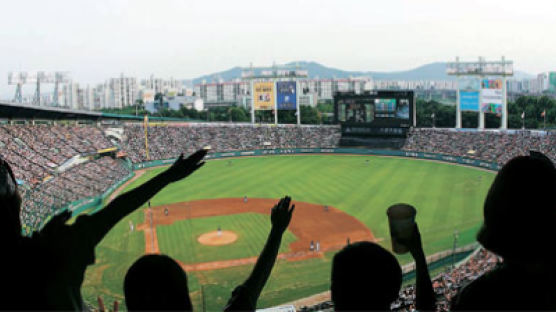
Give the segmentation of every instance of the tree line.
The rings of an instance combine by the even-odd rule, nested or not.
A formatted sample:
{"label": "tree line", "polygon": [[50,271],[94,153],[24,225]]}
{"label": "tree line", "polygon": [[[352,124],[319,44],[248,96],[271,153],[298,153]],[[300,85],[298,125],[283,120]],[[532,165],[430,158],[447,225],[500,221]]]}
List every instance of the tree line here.
{"label": "tree line", "polygon": [[[519,129],[524,125],[526,129],[544,129],[546,120],[546,128],[556,128],[556,99],[546,96],[523,96],[508,104],[508,128]],[[199,121],[234,122],[251,122],[251,110],[238,106],[224,107],[216,107],[201,111],[192,108],[182,107],[178,110],[161,109],[156,113],[152,114],[144,109],[143,102],[139,100],[136,107],[128,107],[121,109],[103,109],[102,112],[111,113],[137,115],[142,116],[146,114],[151,116],[181,118]],[[455,127],[456,119],[456,105],[448,105],[432,100],[417,99],[416,106],[416,117],[417,127],[432,127],[434,122],[434,127]],[[332,124],[333,104],[329,101],[320,103],[316,107],[300,106],[301,124]],[[479,112],[462,112],[462,128],[477,128]],[[297,120],[296,111],[278,110],[278,121],[282,124],[295,124]],[[274,123],[274,111],[255,111],[255,122]],[[495,114],[485,114],[485,128],[500,128],[501,117]],[[524,120],[520,117],[524,114]]]}
{"label": "tree line", "polygon": [[[546,96],[537,97],[531,96],[522,96],[512,102],[508,102],[508,128],[519,129],[524,126],[528,129],[544,129],[546,119],[546,128],[556,128],[556,99]],[[418,99],[416,104],[417,112],[417,127],[432,127],[434,122],[434,127],[455,127],[456,117],[456,109],[455,105],[445,105],[438,102]],[[478,124],[479,112],[462,112],[462,128],[477,128]],[[496,128],[500,127],[501,117],[495,114],[485,114],[485,128]],[[525,118],[522,119],[522,113]]]}

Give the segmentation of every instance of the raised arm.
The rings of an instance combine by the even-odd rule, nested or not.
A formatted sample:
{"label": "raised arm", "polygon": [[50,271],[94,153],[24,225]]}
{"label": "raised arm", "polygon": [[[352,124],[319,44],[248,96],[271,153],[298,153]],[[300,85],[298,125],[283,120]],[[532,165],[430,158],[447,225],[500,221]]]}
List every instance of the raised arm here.
{"label": "raised arm", "polygon": [[411,241],[408,245],[410,252],[416,263],[416,309],[420,311],[432,311],[436,310],[436,299],[429,273],[425,256],[422,246],[421,237],[417,224],[415,224]]}
{"label": "raised arm", "polygon": [[108,232],[111,228],[127,215],[137,209],[170,183],[184,179],[200,167],[204,165],[203,159],[208,152],[205,150],[199,150],[184,160],[183,153],[171,167],[156,176],[140,186],[117,197],[112,201],[103,209],[90,217],[87,221],[87,226],[93,242],[98,243]]}
{"label": "raised arm", "polygon": [[234,290],[232,297],[226,306],[225,311],[254,311],[256,307],[256,303],[269,277],[275,262],[281,242],[282,236],[289,224],[291,220],[295,205],[290,206],[291,198],[287,196],[280,200],[278,204],[274,206],[271,212],[271,219],[272,227],[264,247],[250,275],[244,283]]}

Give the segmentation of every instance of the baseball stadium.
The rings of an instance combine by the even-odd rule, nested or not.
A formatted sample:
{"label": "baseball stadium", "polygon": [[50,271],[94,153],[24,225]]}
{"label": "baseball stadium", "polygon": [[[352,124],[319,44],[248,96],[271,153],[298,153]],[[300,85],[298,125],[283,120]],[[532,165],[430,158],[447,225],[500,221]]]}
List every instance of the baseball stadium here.
{"label": "baseball stadium", "polygon": [[[136,120],[54,109],[44,110],[21,106],[2,105],[3,114],[11,117],[0,126],[1,157],[11,164],[23,199],[21,218],[24,235],[31,235],[65,210],[71,212],[73,222],[80,215],[95,215],[116,197],[144,183],[167,169],[181,153],[188,155],[199,149],[207,149],[206,164],[187,178],[169,185],[114,226],[95,248],[95,263],[87,268],[82,287],[83,302],[94,308],[100,296],[106,302],[124,302],[123,284],[127,269],[144,254],[163,254],[175,259],[187,273],[190,296],[195,310],[214,311],[224,307],[233,289],[248,277],[270,232],[270,210],[284,195],[290,195],[296,207],[290,224],[282,239],[276,263],[257,304],[258,309],[282,307],[290,310],[311,311],[330,309],[330,271],[334,254],[350,243],[370,240],[391,251],[392,245],[386,208],[398,203],[409,203],[417,209],[416,218],[434,285],[445,306],[463,282],[473,279],[496,264],[498,257],[482,249],[476,242],[476,235],[483,221],[483,202],[498,169],[512,157],[537,150],[556,160],[556,134],[542,131],[484,130],[417,128],[411,125],[398,127],[393,136],[354,136],[358,127],[370,123],[339,120],[338,125],[296,125],[189,122],[147,118]],[[410,254],[396,255],[403,269],[404,288],[392,309],[402,311],[411,305],[415,268]],[[349,103],[343,114],[349,115],[354,103]],[[342,101],[337,101],[337,112],[342,110]],[[446,289],[447,278],[454,287]]]}

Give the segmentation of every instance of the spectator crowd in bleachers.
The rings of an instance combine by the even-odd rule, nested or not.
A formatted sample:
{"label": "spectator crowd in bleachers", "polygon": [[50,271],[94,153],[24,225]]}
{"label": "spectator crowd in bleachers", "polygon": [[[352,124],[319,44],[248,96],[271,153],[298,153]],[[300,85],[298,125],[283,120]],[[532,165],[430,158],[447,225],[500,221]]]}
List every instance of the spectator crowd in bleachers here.
{"label": "spectator crowd in bleachers", "polygon": [[410,130],[407,140],[402,148],[403,150],[445,154],[455,156],[459,156],[493,162],[502,165],[515,156],[524,155],[528,155],[529,150],[534,150],[542,152],[554,161],[556,158],[556,132],[510,131],[458,131],[454,129],[424,128],[415,128]]}
{"label": "spectator crowd in bleachers", "polygon": [[78,200],[96,196],[103,193],[112,185],[118,182],[130,174],[130,170],[126,164],[121,160],[116,160],[110,157],[101,157],[101,158],[87,162],[82,165],[73,167],[53,177],[39,186],[27,191],[23,199],[23,208],[21,212],[21,217],[24,224],[31,228],[38,228],[45,221],[47,217],[55,213],[58,208],[64,207],[73,202]]}
{"label": "spectator crowd in bleachers", "polygon": [[[501,258],[490,252],[482,248],[460,265],[452,269],[448,268],[433,279],[433,286],[436,297],[437,311],[449,311],[451,302],[461,288],[463,286],[471,282],[492,269],[502,261]],[[413,284],[405,287],[400,291],[399,297],[392,305],[392,310],[397,311],[415,311],[414,303],[416,298],[415,285]]]}
{"label": "spectator crowd in bleachers", "polygon": [[75,155],[93,153],[100,149],[111,147],[112,143],[106,138],[100,128],[92,126],[64,126],[42,125],[29,125],[0,125],[0,155],[8,161],[14,164],[14,173],[17,178],[31,185],[37,185],[45,178],[54,174],[56,168]]}
{"label": "spectator crowd in bleachers", "polygon": [[[259,125],[255,126],[238,124],[200,124],[149,126],[148,131],[148,142],[150,159],[168,159],[177,157],[181,152],[190,153],[200,148],[210,146],[212,152],[218,152],[244,150],[278,148],[331,148],[338,147],[340,136],[339,128],[335,126],[304,126],[300,127],[289,125]],[[125,126],[125,134],[126,139],[123,143],[122,148],[134,163],[146,161],[145,144],[145,130],[142,124],[133,124]]]}
{"label": "spectator crowd in bleachers", "polygon": [[[437,275],[432,281],[433,288],[436,296],[436,311],[449,311],[451,301],[462,287],[476,279],[485,273],[491,270],[497,265],[501,263],[501,258],[483,248],[481,248],[459,265],[454,268],[448,268],[443,272]],[[415,305],[416,295],[416,288],[415,284],[411,284],[404,287],[400,290],[398,299],[391,304],[392,311],[406,312],[416,311]],[[325,301],[309,306],[302,306],[300,312],[326,311],[334,311],[334,306],[332,301]]]}

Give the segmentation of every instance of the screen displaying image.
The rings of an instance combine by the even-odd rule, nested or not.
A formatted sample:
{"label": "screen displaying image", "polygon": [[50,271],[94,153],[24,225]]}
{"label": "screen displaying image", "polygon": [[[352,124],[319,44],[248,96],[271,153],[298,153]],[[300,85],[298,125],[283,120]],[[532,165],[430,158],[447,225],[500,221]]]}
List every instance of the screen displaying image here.
{"label": "screen displaying image", "polygon": [[389,118],[396,117],[396,99],[375,99],[375,117],[380,118]]}
{"label": "screen displaying image", "polygon": [[409,119],[409,100],[407,99],[400,99],[397,106],[396,113],[396,117],[402,119]]}

